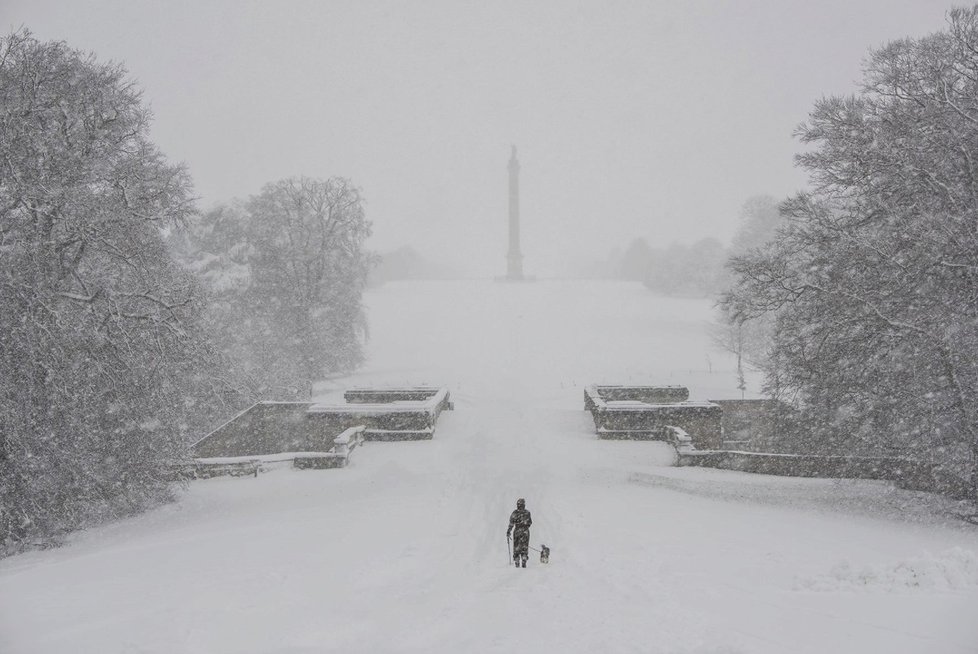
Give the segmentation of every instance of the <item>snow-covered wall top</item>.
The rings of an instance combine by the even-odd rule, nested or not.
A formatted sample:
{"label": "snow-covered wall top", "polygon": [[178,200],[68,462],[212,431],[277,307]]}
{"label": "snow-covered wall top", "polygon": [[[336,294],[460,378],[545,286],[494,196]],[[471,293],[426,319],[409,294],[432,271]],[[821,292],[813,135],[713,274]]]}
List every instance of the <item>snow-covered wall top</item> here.
{"label": "snow-covered wall top", "polygon": [[685,386],[677,385],[646,385],[642,386],[626,385],[592,385],[587,387],[586,392],[590,392],[594,397],[606,401],[636,401],[651,404],[671,404],[689,400],[689,390]]}
{"label": "snow-covered wall top", "polygon": [[356,404],[364,403],[371,404],[401,402],[426,402],[445,389],[433,387],[411,387],[409,388],[356,388],[348,390],[344,393],[344,399],[347,403]]}
{"label": "snow-covered wall top", "polygon": [[[345,398],[352,394],[357,400],[344,405],[314,404],[307,409],[307,413],[350,413],[366,416],[378,414],[401,413],[407,410],[421,411],[436,414],[442,410],[451,408],[447,388],[417,390],[377,389],[368,392],[363,390],[348,391],[344,394]],[[421,396],[421,399],[399,399],[403,397],[413,398]],[[398,398],[379,401],[383,398]],[[375,400],[369,403],[368,399]]]}

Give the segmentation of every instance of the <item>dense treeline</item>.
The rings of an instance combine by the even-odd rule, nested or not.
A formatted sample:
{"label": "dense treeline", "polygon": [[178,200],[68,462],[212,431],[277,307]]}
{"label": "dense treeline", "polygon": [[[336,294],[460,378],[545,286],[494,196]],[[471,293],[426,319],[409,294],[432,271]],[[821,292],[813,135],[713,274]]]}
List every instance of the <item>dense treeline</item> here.
{"label": "dense treeline", "polygon": [[725,268],[726,253],[720,241],[714,238],[704,238],[690,245],[674,243],[664,248],[651,248],[645,239],[634,239],[625,251],[618,266],[619,270],[618,277],[641,282],[650,289],[660,294],[683,297],[710,297],[721,291]]}
{"label": "dense treeline", "polygon": [[773,241],[734,259],[736,283],[723,305],[734,323],[762,316],[773,316],[773,333],[765,364],[769,391],[796,404],[806,431],[806,447],[819,451],[896,453],[939,462],[965,476],[978,460],[978,169],[978,8],[950,11],[947,30],[923,38],[899,40],[873,52],[866,63],[861,92],[850,97],[830,97],[819,101],[798,134],[809,149],[797,159],[810,173],[812,190],[789,199],[781,208],[786,221]]}
{"label": "dense treeline", "polygon": [[[357,190],[344,180],[292,180],[271,185],[241,208],[223,208],[200,218],[194,204],[191,179],[183,167],[170,164],[148,137],[150,118],[137,87],[120,65],[103,63],[64,44],[40,42],[24,29],[0,40],[0,298],[0,554],[57,541],[61,534],[103,519],[131,514],[171,497],[171,465],[187,458],[189,444],[243,403],[255,397],[292,397],[306,392],[325,372],[353,367],[363,358],[358,344],[364,329],[360,298],[366,267],[361,245],[368,231]],[[240,278],[214,282],[204,252],[232,267],[241,264]],[[174,256],[174,243],[186,245],[181,255],[197,263],[203,278]]]}
{"label": "dense treeline", "polygon": [[406,280],[435,280],[456,279],[460,276],[459,272],[444,264],[434,263],[427,259],[411,246],[403,246],[390,251],[378,253],[368,275],[368,286],[376,287],[388,282]]}
{"label": "dense treeline", "polygon": [[728,258],[742,254],[771,238],[782,220],[776,199],[769,196],[756,196],[747,200],[741,209],[738,227],[730,247],[726,247],[716,238],[710,237],[701,239],[689,245],[675,242],[665,247],[653,247],[643,238],[635,238],[622,254],[613,254],[610,259],[611,277],[639,281],[657,293],[669,296],[715,298],[729,287],[731,276],[727,266]]}

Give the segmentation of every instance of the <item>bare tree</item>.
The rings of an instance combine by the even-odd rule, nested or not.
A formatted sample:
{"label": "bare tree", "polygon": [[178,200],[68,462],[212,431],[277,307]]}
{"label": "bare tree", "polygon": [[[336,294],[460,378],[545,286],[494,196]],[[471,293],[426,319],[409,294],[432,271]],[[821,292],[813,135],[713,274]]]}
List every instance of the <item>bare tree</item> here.
{"label": "bare tree", "polygon": [[351,370],[362,362],[366,323],[361,301],[371,257],[362,247],[371,227],[364,214],[360,192],[347,180],[335,177],[324,181],[298,177],[266,185],[261,193],[247,202],[212,210],[188,231],[187,257],[206,282],[211,300],[209,314],[215,335],[233,361],[244,391],[256,398],[284,399],[310,396],[313,383],[332,373]]}
{"label": "bare tree", "polygon": [[[772,369],[773,361],[769,357],[774,327],[774,316],[770,314],[735,318],[722,310],[717,320],[710,325],[711,338],[715,346],[736,355],[738,388],[744,394],[746,390],[745,368],[767,371],[769,375],[777,375]],[[749,198],[744,204],[740,213],[740,222],[727,255],[728,265],[731,258],[743,255],[763,247],[776,238],[778,229],[785,224],[777,202],[773,197],[761,195]],[[728,272],[721,281],[726,291],[733,282]],[[780,389],[775,386],[767,389],[774,397],[780,397]]]}

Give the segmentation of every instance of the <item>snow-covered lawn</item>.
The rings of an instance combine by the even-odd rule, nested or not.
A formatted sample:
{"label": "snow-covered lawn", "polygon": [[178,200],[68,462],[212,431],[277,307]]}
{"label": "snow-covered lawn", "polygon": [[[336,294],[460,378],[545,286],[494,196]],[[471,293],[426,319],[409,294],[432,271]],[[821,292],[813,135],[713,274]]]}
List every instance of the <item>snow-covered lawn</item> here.
{"label": "snow-covered lawn", "polygon": [[[732,360],[708,346],[709,302],[657,298],[635,283],[545,282],[518,285],[473,281],[392,284],[368,293],[372,335],[369,363],[358,376],[322,385],[322,399],[333,401],[346,386],[380,383],[447,385],[457,410],[442,414],[434,441],[368,444],[354,452],[349,468],[324,471],[273,470],[256,478],[195,481],[178,502],[137,518],[81,533],[61,549],[18,556],[0,562],[0,647],[1,653],[232,652],[495,652],[830,653],[978,653],[978,529],[940,514],[941,502],[876,483],[771,478],[724,471],[669,467],[673,454],[663,444],[598,441],[583,406],[583,386],[590,383],[686,383],[693,399],[738,397]],[[530,544],[551,547],[551,563],[522,570],[508,566],[505,525],[517,497],[525,497],[534,520]]]}

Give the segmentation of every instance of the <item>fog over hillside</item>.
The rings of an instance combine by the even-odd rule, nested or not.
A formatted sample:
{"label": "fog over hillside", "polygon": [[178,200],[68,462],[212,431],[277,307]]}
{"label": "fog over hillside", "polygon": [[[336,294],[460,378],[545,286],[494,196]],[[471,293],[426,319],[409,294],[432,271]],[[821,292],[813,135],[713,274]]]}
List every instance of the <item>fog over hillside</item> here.
{"label": "fog over hillside", "polygon": [[648,653],[657,654],[978,654],[978,4],[954,7],[930,0],[564,1],[349,0],[4,0],[0,5],[0,654]]}

